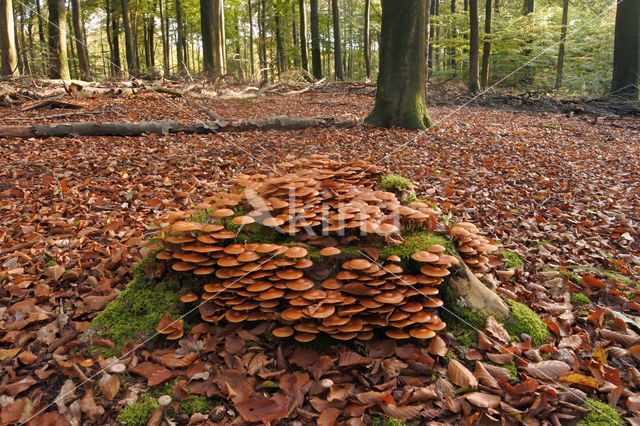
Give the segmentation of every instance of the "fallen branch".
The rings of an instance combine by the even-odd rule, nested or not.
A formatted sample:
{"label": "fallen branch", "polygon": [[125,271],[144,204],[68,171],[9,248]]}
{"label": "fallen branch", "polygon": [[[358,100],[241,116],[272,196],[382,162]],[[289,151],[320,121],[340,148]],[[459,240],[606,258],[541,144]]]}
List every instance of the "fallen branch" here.
{"label": "fallen branch", "polygon": [[202,134],[224,132],[234,132],[260,130],[296,130],[308,128],[327,127],[348,128],[356,126],[360,121],[354,119],[316,118],[277,116],[264,119],[253,119],[228,121],[213,121],[197,123],[185,123],[169,120],[149,122],[136,122],[132,123],[110,122],[100,123],[82,122],[5,126],[0,126],[0,137],[29,138],[34,137],[38,138],[83,136],[138,136],[144,134],[158,134],[165,135],[175,133],[195,133]]}

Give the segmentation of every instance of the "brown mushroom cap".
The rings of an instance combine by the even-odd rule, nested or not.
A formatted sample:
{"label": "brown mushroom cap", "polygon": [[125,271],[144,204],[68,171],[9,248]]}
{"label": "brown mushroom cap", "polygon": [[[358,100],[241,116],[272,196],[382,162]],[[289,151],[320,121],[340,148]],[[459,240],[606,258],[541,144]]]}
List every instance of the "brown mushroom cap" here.
{"label": "brown mushroom cap", "polygon": [[439,244],[433,244],[428,247],[427,246],[427,251],[431,252],[432,253],[441,253],[445,251],[446,249],[445,247]]}
{"label": "brown mushroom cap", "polygon": [[335,247],[326,247],[319,251],[322,256],[332,256],[337,255],[341,253],[341,250]]}
{"label": "brown mushroom cap", "polygon": [[283,269],[285,270],[280,270],[276,271],[276,275],[280,278],[286,280],[296,280],[302,277],[303,276],[303,272],[299,270],[295,269]]}
{"label": "brown mushroom cap", "polygon": [[236,323],[244,321],[248,318],[248,314],[244,312],[232,310],[227,310],[225,313],[225,317],[229,322]]}
{"label": "brown mushroom cap", "polygon": [[359,333],[355,332],[339,332],[341,333],[336,333],[331,336],[335,339],[342,340],[347,341],[345,340],[350,340],[357,337]]}
{"label": "brown mushroom cap", "polygon": [[425,324],[427,325],[425,326],[432,330],[437,331],[444,329],[446,327],[446,323],[438,319],[437,321]]}
{"label": "brown mushroom cap", "polygon": [[284,292],[286,291],[275,288],[271,288],[259,294],[258,299],[261,300],[270,300],[280,298],[286,293]]}
{"label": "brown mushroom cap", "polygon": [[258,253],[267,254],[265,253],[270,253],[280,248],[281,246],[275,244],[265,243],[261,243],[256,247],[255,251]]}
{"label": "brown mushroom cap", "polygon": [[444,304],[442,300],[437,298],[427,298],[427,299],[423,301],[423,305],[427,308],[436,308],[440,307]]}
{"label": "brown mushroom cap", "polygon": [[309,253],[308,252],[305,248],[297,246],[292,246],[294,247],[289,247],[285,253],[284,252],[284,256],[292,259],[296,259],[301,258],[307,255]]}
{"label": "brown mushroom cap", "polygon": [[327,293],[321,289],[313,288],[309,290],[308,290],[303,293],[302,297],[308,300],[318,300],[323,299],[327,297]]}
{"label": "brown mushroom cap", "polygon": [[316,335],[311,333],[301,333],[299,332],[295,334],[294,339],[297,341],[304,343],[313,341],[316,337]]}
{"label": "brown mushroom cap", "polygon": [[401,262],[401,258],[399,256],[395,255],[390,255],[387,259],[387,261],[392,262]]}
{"label": "brown mushroom cap", "polygon": [[331,290],[336,290],[341,288],[342,287],[342,283],[335,278],[330,278],[322,282],[321,286],[326,289]]}
{"label": "brown mushroom cap", "polygon": [[435,336],[436,335],[435,331],[423,326],[424,327],[419,327],[413,328],[409,330],[409,334],[413,337],[419,339],[429,339]]}
{"label": "brown mushroom cap", "polygon": [[294,330],[292,327],[286,326],[282,326],[284,327],[279,327],[274,329],[272,332],[273,335],[280,338],[284,338],[289,337],[294,334]]}
{"label": "brown mushroom cap", "polygon": [[308,279],[303,277],[295,280],[290,280],[286,281],[286,287],[292,290],[297,291],[305,291],[310,289],[314,287],[314,282]]}
{"label": "brown mushroom cap", "polygon": [[220,224],[204,224],[201,229],[202,232],[210,233],[211,232],[217,232],[223,229],[224,229],[224,225]]}
{"label": "brown mushroom cap", "polygon": [[[253,251],[245,251],[245,252],[238,255],[237,260],[240,262],[252,262],[257,260],[260,259],[260,255]],[[259,271],[259,268],[255,269]]]}
{"label": "brown mushroom cap", "polygon": [[186,303],[190,303],[195,301],[198,300],[198,296],[196,294],[192,293],[186,293],[180,298],[181,302]]}
{"label": "brown mushroom cap", "polygon": [[295,321],[301,319],[303,316],[303,310],[298,308],[289,308],[285,310],[280,314],[280,315],[282,319],[289,321]]}
{"label": "brown mushroom cap", "polygon": [[201,230],[202,226],[203,226],[201,223],[195,222],[177,221],[179,222],[176,222],[171,225],[171,229],[176,232],[182,232],[197,231]]}
{"label": "brown mushroom cap", "polygon": [[166,250],[164,250],[157,253],[156,258],[156,259],[165,260],[169,260],[173,258],[173,253]]}
{"label": "brown mushroom cap", "polygon": [[304,333],[311,333],[315,334],[319,332],[319,331],[316,324],[312,322],[300,322],[302,323],[297,323],[293,326],[296,331]]}
{"label": "brown mushroom cap", "polygon": [[167,340],[175,340],[180,339],[183,335],[183,330],[181,329],[179,330],[177,330],[166,336]]}
{"label": "brown mushroom cap", "polygon": [[319,306],[315,305],[311,305],[303,309],[303,313],[311,318],[320,319],[328,318],[335,313],[335,307],[330,304],[325,304]]}
{"label": "brown mushroom cap", "polygon": [[226,208],[222,208],[213,211],[213,215],[221,218],[226,217],[232,216],[235,214],[233,210]]}
{"label": "brown mushroom cap", "polygon": [[344,263],[343,264],[343,268],[355,270],[363,270],[367,269],[371,267],[372,263],[365,259],[357,258],[359,259],[353,259]]}
{"label": "brown mushroom cap", "polygon": [[443,277],[449,275],[450,273],[446,268],[442,268],[438,267],[425,265],[426,266],[422,266],[420,270],[422,274],[432,277]]}
{"label": "brown mushroom cap", "polygon": [[188,271],[197,268],[197,265],[192,263],[184,262],[185,261],[181,262],[173,263],[172,268],[174,270],[180,272]]}
{"label": "brown mushroom cap", "polygon": [[265,291],[273,287],[273,284],[267,281],[259,281],[255,283],[247,286],[246,289],[249,292],[256,293],[260,293]]}
{"label": "brown mushroom cap", "polygon": [[439,256],[436,254],[429,251],[417,251],[411,255],[411,258],[416,261],[422,263],[426,263],[435,262],[439,260]]}
{"label": "brown mushroom cap", "polygon": [[322,320],[322,325],[324,326],[331,327],[340,326],[346,324],[350,321],[351,317],[347,316],[340,316],[335,314]]}
{"label": "brown mushroom cap", "polygon": [[410,335],[401,329],[391,328],[386,330],[385,329],[385,333],[389,338],[396,339],[407,339],[411,336]]}
{"label": "brown mushroom cap", "polygon": [[381,303],[388,304],[398,304],[404,300],[403,294],[398,291],[392,291],[388,292],[384,292],[373,296],[374,300]]}
{"label": "brown mushroom cap", "polygon": [[247,225],[255,222],[254,218],[250,216],[237,216],[232,219],[232,223],[238,225]]}
{"label": "brown mushroom cap", "polygon": [[275,227],[280,226],[284,224],[284,220],[281,219],[276,217],[269,217],[265,219],[264,219],[262,223],[264,226],[271,227]]}
{"label": "brown mushroom cap", "polygon": [[423,307],[422,303],[412,301],[408,301],[399,307],[401,310],[412,313],[422,311]]}
{"label": "brown mushroom cap", "polygon": [[362,332],[358,332],[356,337],[357,337],[358,340],[367,341],[373,338],[374,336],[374,332],[372,331],[360,331]]}

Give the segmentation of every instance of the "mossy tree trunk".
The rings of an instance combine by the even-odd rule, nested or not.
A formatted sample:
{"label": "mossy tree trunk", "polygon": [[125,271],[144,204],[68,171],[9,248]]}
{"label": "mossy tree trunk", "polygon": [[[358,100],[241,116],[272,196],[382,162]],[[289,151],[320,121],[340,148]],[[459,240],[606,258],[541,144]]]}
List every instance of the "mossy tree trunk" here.
{"label": "mossy tree trunk", "polygon": [[67,51],[66,36],[66,12],[64,0],[48,0],[49,20],[48,31],[49,43],[50,68],[49,73],[51,78],[58,79],[70,79]]}
{"label": "mossy tree trunk", "polygon": [[378,77],[376,101],[374,108],[366,120],[367,123],[384,127],[398,126],[410,129],[425,129],[433,126],[424,104],[425,82],[425,51],[424,47],[426,26],[426,0],[382,0],[382,19],[380,61],[380,68]]}
{"label": "mossy tree trunk", "polygon": [[484,317],[493,316],[504,320],[508,318],[510,314],[509,306],[504,302],[500,296],[482,283],[463,262],[455,271],[449,280],[448,284],[453,292],[448,292],[454,294],[456,299],[448,302],[459,304],[471,309],[474,312]]}

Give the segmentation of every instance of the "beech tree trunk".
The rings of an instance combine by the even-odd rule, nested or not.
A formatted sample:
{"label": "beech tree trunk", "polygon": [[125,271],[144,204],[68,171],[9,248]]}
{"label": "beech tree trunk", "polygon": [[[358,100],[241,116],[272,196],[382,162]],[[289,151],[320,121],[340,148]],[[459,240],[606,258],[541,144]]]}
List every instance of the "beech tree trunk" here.
{"label": "beech tree trunk", "polygon": [[49,76],[54,79],[70,79],[67,51],[66,36],[66,13],[64,0],[47,0],[49,15],[48,26],[49,48],[49,60],[50,64],[49,71]]}
{"label": "beech tree trunk", "polygon": [[203,58],[204,74],[209,78],[214,78],[216,75],[214,56],[214,32],[213,23],[214,19],[213,0],[200,0],[201,29],[202,43]]}
{"label": "beech tree trunk", "polygon": [[563,0],[563,12],[562,19],[561,36],[560,40],[559,47],[556,75],[555,89],[557,90],[562,86],[563,73],[565,50],[566,35],[567,33],[568,18],[569,0]]}
{"label": "beech tree trunk", "polygon": [[280,76],[285,70],[284,52],[283,43],[281,32],[281,21],[279,12],[276,10],[274,17],[276,45],[277,67],[278,76]]}
{"label": "beech tree trunk", "polygon": [[130,76],[138,76],[138,65],[136,59],[135,45],[130,20],[129,0],[121,0],[123,20],[123,25],[125,36],[125,48],[128,72]]}
{"label": "beech tree trunk", "polygon": [[342,69],[342,51],[341,47],[340,26],[340,20],[339,11],[338,0],[331,0],[332,17],[333,25],[334,47],[334,58],[335,80],[343,80]]}
{"label": "beech tree trunk", "polygon": [[224,7],[224,0],[213,0],[213,19],[214,39],[213,37],[214,45],[214,64],[217,75],[222,75],[226,73],[226,41],[225,30]]}
{"label": "beech tree trunk", "polygon": [[469,51],[469,81],[468,85],[470,93],[474,94],[479,91],[478,75],[479,71],[479,35],[478,8],[478,4],[477,0],[469,0],[470,33],[469,42],[470,40]]}
{"label": "beech tree trunk", "polygon": [[317,79],[322,79],[322,70],[321,55],[320,44],[319,23],[318,4],[318,0],[310,0],[310,9],[311,40],[312,62],[313,76]]}
{"label": "beech tree trunk", "polygon": [[12,0],[0,0],[0,75],[18,75],[18,58],[15,41],[15,33],[13,13]]}
{"label": "beech tree trunk", "polygon": [[164,13],[164,0],[158,0],[159,7],[160,21],[161,35],[162,41],[163,63],[164,76],[168,77],[170,73],[169,58],[169,50],[168,35],[165,30],[165,26],[164,24],[165,20]]}
{"label": "beech tree trunk", "polygon": [[259,48],[260,62],[260,66],[262,70],[262,81],[267,82],[269,78],[268,69],[267,57],[266,36],[266,0],[261,0],[260,6],[259,21],[259,29],[260,39]]}
{"label": "beech tree trunk", "polygon": [[488,87],[489,75],[489,63],[491,47],[490,37],[491,31],[492,9],[491,0],[486,0],[485,5],[485,26],[484,24],[485,39],[483,45],[482,65],[481,72],[481,86],[484,90]]}
{"label": "beech tree trunk", "polygon": [[[364,55],[366,78],[368,80],[370,80],[371,74],[370,48],[370,0],[365,0],[364,11],[364,38],[363,43]],[[427,31],[428,34],[428,28]]]}
{"label": "beech tree trunk", "polygon": [[305,11],[304,0],[299,0],[298,3],[299,7],[300,25],[300,47],[302,68],[306,71],[308,71],[307,45],[306,30],[306,16]]}
{"label": "beech tree trunk", "polygon": [[634,100],[638,99],[640,79],[640,0],[622,0],[617,5],[614,46],[613,74],[611,90],[611,94],[617,97]]}
{"label": "beech tree trunk", "polygon": [[366,119],[367,123],[384,127],[398,126],[410,129],[424,129],[433,126],[424,104],[425,82],[425,50],[424,45],[426,34],[426,0],[382,0],[382,19],[380,57],[380,69],[378,77],[376,100],[373,110]]}
{"label": "beech tree trunk", "polygon": [[87,81],[91,80],[91,76],[88,55],[88,51],[84,37],[82,22],[82,12],[80,0],[72,0],[72,21],[73,23],[75,40],[81,79]]}
{"label": "beech tree trunk", "polygon": [[250,72],[252,77],[255,72],[254,65],[254,52],[253,47],[254,49],[253,27],[253,23],[252,4],[251,0],[247,0],[248,7],[249,23],[249,42],[250,64]]}
{"label": "beech tree trunk", "polygon": [[175,0],[176,16],[177,33],[176,48],[177,55],[178,75],[187,75],[187,70],[185,61],[184,50],[185,45],[184,30],[182,18],[182,13],[181,0]]}

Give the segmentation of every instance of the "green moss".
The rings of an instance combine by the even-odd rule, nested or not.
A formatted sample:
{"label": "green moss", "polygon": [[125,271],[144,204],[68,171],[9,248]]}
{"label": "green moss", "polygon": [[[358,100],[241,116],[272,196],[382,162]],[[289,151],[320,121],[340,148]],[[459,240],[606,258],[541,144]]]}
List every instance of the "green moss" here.
{"label": "green moss", "polygon": [[615,408],[608,404],[588,398],[582,403],[582,407],[593,410],[589,414],[578,423],[578,426],[589,426],[612,425],[624,425],[625,423],[620,415]]}
{"label": "green moss", "polygon": [[424,250],[429,246],[433,244],[439,244],[445,247],[449,250],[451,246],[449,241],[445,236],[438,234],[431,234],[427,232],[416,232],[403,235],[404,243],[400,245],[392,246],[383,245],[379,250],[379,255],[381,259],[385,259],[391,255],[397,255],[405,262],[409,260],[411,255],[416,251],[420,250]]}
{"label": "green moss", "polygon": [[399,175],[395,174],[387,174],[379,178],[378,183],[381,189],[387,191],[393,190],[412,189],[413,185],[410,180]]}
{"label": "green moss", "polygon": [[577,305],[581,306],[586,305],[590,303],[590,299],[588,297],[581,293],[573,293],[571,296],[571,303]]}
{"label": "green moss", "polygon": [[458,300],[456,300],[455,293],[447,286],[441,287],[441,294],[447,308],[440,311],[443,320],[447,325],[445,330],[451,333],[455,338],[458,345],[469,347],[477,341],[477,330],[485,329],[486,317],[465,306],[461,306]]}
{"label": "green moss", "polygon": [[518,370],[516,366],[514,361],[511,361],[501,366],[507,369],[511,377],[512,378],[517,380],[519,377]]}
{"label": "green moss", "polygon": [[[150,281],[146,278],[144,271],[145,266],[154,260],[149,258],[142,261],[134,268],[132,281],[126,287],[91,323],[91,329],[112,340],[116,345],[115,352],[119,353],[123,345],[130,340],[139,341],[145,337],[154,334],[158,323],[163,316],[169,315],[175,318],[181,315],[184,305],[178,300],[182,293],[180,284],[175,279],[167,278],[160,282]],[[104,352],[103,348],[98,352]]]}
{"label": "green moss", "polygon": [[399,175],[395,174],[388,174],[380,177],[378,180],[378,185],[382,190],[396,193],[400,195],[400,199],[404,202],[410,202],[417,201],[418,199],[415,193],[413,185],[410,180]]}
{"label": "green moss", "polygon": [[508,299],[507,301],[510,307],[510,317],[504,326],[511,336],[519,338],[522,333],[528,334],[531,338],[532,344],[536,347],[546,343],[549,332],[545,323],[539,318],[537,314],[524,304]]}
{"label": "green moss", "polygon": [[[210,399],[203,395],[190,395],[188,399],[181,401],[175,398],[173,394],[173,388],[180,379],[173,379],[154,389],[152,394],[156,399],[163,395],[167,395],[171,397],[173,402],[178,404],[178,408],[177,410],[173,408],[172,404],[168,406],[166,414],[170,419],[180,414],[186,414],[190,416],[196,413],[205,413],[217,405],[216,401]],[[188,392],[190,389],[189,383],[185,383],[185,388]]]}
{"label": "green moss", "polygon": [[514,269],[524,264],[524,261],[517,253],[509,251],[504,251],[502,254],[504,259],[508,261],[505,266],[508,269]]}
{"label": "green moss", "polygon": [[379,415],[381,416],[373,416],[371,420],[370,426],[406,426],[407,424],[406,420],[401,419],[397,419],[385,416]]}
{"label": "green moss", "polygon": [[121,410],[117,417],[118,421],[128,426],[141,426],[145,425],[155,409],[160,406],[157,400],[149,396],[145,396],[141,402],[126,407]]}

